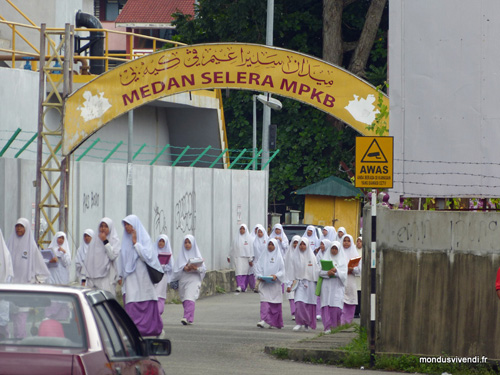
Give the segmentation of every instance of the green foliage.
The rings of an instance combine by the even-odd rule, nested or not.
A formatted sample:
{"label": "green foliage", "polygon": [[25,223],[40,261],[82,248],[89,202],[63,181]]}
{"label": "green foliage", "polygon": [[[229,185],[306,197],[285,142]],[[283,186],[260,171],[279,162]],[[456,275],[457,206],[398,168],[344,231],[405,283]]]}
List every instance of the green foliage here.
{"label": "green foliage", "polygon": [[276,358],[281,359],[288,359],[288,349],[286,348],[275,348],[277,349],[273,350],[271,354],[275,356]]}
{"label": "green foliage", "polygon": [[[348,127],[339,127],[331,117],[316,109],[293,100],[277,97],[284,104],[281,112],[273,111],[271,123],[278,125],[277,146],[280,152],[270,165],[269,198],[271,204],[276,203],[301,209],[304,199],[293,195],[293,191],[333,175],[346,179],[346,174],[338,169],[340,160],[352,166],[356,132]],[[265,44],[267,2],[262,0],[200,0],[195,6],[195,17],[176,14],[174,24],[178,33],[174,39],[189,44],[216,42],[237,42]],[[322,58],[323,5],[321,1],[313,0],[290,1],[275,0],[273,45],[316,56]],[[252,149],[252,92],[232,90],[229,96],[224,98],[224,108],[228,141],[231,149]],[[357,1],[347,7],[343,15],[343,36],[346,41],[355,41],[359,37],[369,5],[369,1]],[[369,63],[366,77],[376,85],[386,81],[386,32],[387,24],[379,33]],[[262,106],[259,102],[257,115],[258,131],[258,149],[262,147],[261,140]]]}
{"label": "green foliage", "polygon": [[217,285],[215,288],[216,293],[221,294],[226,294],[226,290],[222,287]]}
{"label": "green foliage", "polygon": [[387,82],[385,82],[381,85],[377,86],[377,91],[378,93],[376,106],[379,111],[380,112],[376,114],[375,119],[372,124],[366,127],[367,130],[375,130],[375,133],[379,136],[383,136],[388,133],[389,109],[387,105],[385,105],[383,100],[384,98],[383,90],[387,88],[388,86]]}

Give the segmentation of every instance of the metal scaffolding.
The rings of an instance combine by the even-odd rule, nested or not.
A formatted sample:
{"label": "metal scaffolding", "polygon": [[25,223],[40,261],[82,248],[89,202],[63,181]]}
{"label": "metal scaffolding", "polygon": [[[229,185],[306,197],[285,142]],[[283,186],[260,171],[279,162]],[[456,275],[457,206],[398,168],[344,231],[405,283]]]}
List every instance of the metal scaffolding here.
{"label": "metal scaffolding", "polygon": [[[45,24],[41,24],[40,37],[40,65],[40,69],[37,150],[36,198],[35,217],[35,238],[41,248],[49,242],[49,232],[54,235],[57,220],[59,230],[67,232],[67,214],[68,206],[67,197],[69,169],[69,164],[66,157],[59,159],[56,152],[62,147],[63,131],[63,115],[65,99],[72,91],[72,70],[74,34],[74,27],[69,24],[65,25],[64,31],[47,29]],[[47,230],[40,234],[41,221],[43,218],[47,223]]]}

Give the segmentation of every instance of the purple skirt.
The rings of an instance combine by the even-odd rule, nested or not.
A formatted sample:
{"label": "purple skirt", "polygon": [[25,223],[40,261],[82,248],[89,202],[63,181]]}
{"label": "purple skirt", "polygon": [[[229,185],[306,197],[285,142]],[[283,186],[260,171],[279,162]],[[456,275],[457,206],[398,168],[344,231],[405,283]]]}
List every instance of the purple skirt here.
{"label": "purple skirt", "polygon": [[154,300],[147,301],[126,303],[125,305],[125,309],[128,314],[136,325],[142,336],[157,336],[162,333],[163,323],[158,308],[158,302]]}

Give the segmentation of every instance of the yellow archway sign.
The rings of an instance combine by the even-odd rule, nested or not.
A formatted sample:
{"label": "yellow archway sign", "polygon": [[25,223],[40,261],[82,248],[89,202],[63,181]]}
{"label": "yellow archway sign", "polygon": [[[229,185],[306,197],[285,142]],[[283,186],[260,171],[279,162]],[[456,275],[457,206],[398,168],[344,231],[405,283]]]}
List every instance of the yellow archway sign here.
{"label": "yellow archway sign", "polygon": [[356,137],[355,168],[355,187],[362,188],[377,188],[381,189],[393,187],[393,137]]}
{"label": "yellow archway sign", "polygon": [[[259,45],[233,43],[231,44],[204,44],[179,47],[151,54],[122,65],[96,78],[69,96],[65,104],[64,121],[63,154],[68,155],[95,132],[112,120],[133,109],[162,97],[182,92],[206,89],[229,88],[268,92],[297,100],[315,107],[328,113],[343,121],[364,135],[375,135],[365,129],[372,123],[378,110],[375,106],[378,94],[374,87],[343,69],[313,57],[284,49]],[[384,104],[388,106],[388,98],[384,96]]]}

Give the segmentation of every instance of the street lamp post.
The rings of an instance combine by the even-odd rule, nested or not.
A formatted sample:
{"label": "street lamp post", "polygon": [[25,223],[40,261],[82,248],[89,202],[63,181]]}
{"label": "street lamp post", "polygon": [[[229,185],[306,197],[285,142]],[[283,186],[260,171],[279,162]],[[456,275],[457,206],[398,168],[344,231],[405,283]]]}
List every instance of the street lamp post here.
{"label": "street lamp post", "polygon": [[[264,109],[268,109],[281,110],[283,104],[278,100],[267,95],[252,95],[253,107],[253,154],[252,152],[253,160],[253,170],[257,169],[256,167],[257,163],[255,159],[257,146],[257,131],[256,100],[257,100],[264,104]],[[267,132],[267,150],[269,150],[269,125],[268,123]],[[263,127],[263,144],[264,146],[265,132],[265,127]],[[262,166],[265,163],[264,158],[262,160]],[[269,154],[266,161],[267,162]]]}
{"label": "street lamp post", "polygon": [[[263,128],[262,151],[263,149],[262,158],[262,162],[264,166],[269,159],[269,126],[271,122],[271,108],[265,105],[263,115]],[[274,11],[274,0],[267,0],[267,9],[266,32],[266,46],[273,46],[273,33]],[[271,95],[272,94],[268,93],[268,100],[271,99]],[[266,165],[266,169],[270,168]]]}

